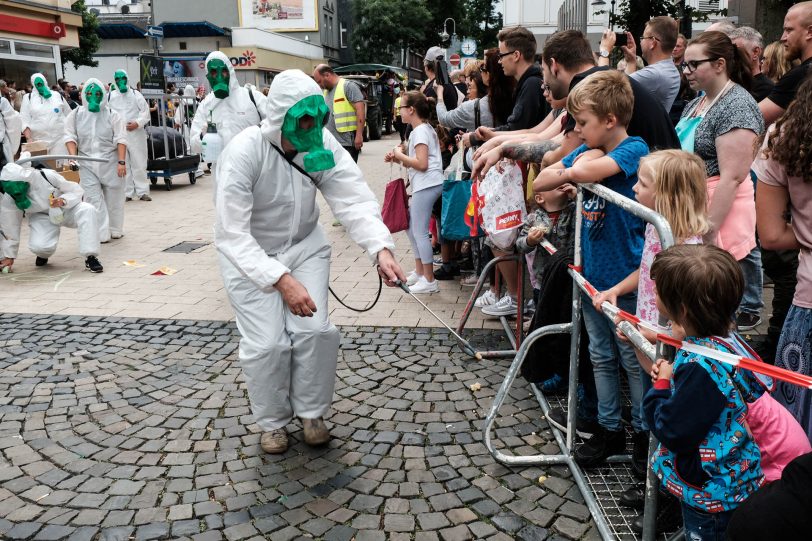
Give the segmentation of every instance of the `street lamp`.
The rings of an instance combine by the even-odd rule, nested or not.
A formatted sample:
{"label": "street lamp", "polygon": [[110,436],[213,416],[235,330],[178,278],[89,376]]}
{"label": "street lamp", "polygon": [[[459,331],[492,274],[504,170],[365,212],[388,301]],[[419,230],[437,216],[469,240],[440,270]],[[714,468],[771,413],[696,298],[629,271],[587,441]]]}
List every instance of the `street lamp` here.
{"label": "street lamp", "polygon": [[[614,16],[614,12],[616,0],[611,0],[610,13],[609,17],[610,29],[614,29],[614,24],[613,20]],[[594,0],[591,5],[594,7],[601,7],[606,5],[606,0]]]}
{"label": "street lamp", "polygon": [[[439,35],[441,42],[448,41],[449,37],[455,35],[456,31],[456,21],[452,18],[449,17],[444,21],[443,26],[443,31]],[[450,36],[447,31],[447,26],[449,20],[453,23],[452,32]]]}

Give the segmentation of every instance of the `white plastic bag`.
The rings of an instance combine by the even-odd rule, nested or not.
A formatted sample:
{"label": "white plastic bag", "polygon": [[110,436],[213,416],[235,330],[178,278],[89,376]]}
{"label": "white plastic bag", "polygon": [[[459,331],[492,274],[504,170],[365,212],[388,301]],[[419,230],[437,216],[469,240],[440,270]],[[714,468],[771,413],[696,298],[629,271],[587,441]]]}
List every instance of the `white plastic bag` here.
{"label": "white plastic bag", "polygon": [[478,192],[483,201],[481,209],[482,226],[496,248],[507,251],[512,249],[524,220],[526,211],[522,186],[523,180],[521,170],[516,164],[504,162],[490,169],[485,177],[479,184]]}

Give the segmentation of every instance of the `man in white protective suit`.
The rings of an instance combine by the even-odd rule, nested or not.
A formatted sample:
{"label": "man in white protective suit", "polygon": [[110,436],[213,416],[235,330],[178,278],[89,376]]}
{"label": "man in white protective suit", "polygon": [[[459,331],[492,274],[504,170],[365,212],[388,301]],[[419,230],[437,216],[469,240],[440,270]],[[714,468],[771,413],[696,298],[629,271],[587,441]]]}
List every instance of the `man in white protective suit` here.
{"label": "man in white protective suit", "polygon": [[120,69],[115,71],[114,76],[115,85],[110,90],[108,101],[110,108],[118,113],[125,123],[127,140],[126,159],[127,174],[125,181],[125,195],[127,201],[137,198],[143,201],[151,201],[150,192],[150,183],[147,176],[147,134],[144,128],[150,123],[150,115],[149,106],[141,93],[137,90],[129,87],[128,73],[124,70]]}
{"label": "man in white protective suit", "polygon": [[[195,90],[192,85],[188,84],[184,88],[180,102],[175,112],[174,120],[176,129],[181,132],[188,148],[190,152],[192,147],[190,137],[191,125],[194,118],[194,113],[197,105]],[[194,177],[198,178],[204,175],[203,164],[201,159]]]}
{"label": "man in white protective suit", "polygon": [[78,184],[67,181],[60,175],[49,169],[40,170],[11,163],[5,166],[0,173],[0,226],[4,234],[0,241],[0,268],[11,268],[18,254],[23,218],[27,216],[30,228],[29,248],[36,256],[35,266],[44,266],[56,250],[62,226],[78,229],[79,251],[85,259],[85,265],[91,272],[99,273],[104,270],[98,259],[100,241],[97,224],[97,212],[91,204],[82,201],[84,192]]}
{"label": "man in white protective suit", "polygon": [[241,336],[239,358],[246,380],[253,415],[262,432],[261,447],[267,453],[283,453],[289,445],[285,426],[296,416],[302,420],[305,442],[313,446],[326,443],[330,436],[323,419],[329,410],[334,389],[340,332],[328,321],[327,300],[331,247],[318,221],[317,189],[357,244],[366,251],[388,286],[406,278],[393,256],[394,241],[381,219],[379,206],[353,159],[324,127],[329,112],[319,86],[300,70],[287,70],[274,77],[268,101],[268,116],[259,127],[250,127],[235,137],[223,150],[215,175],[215,244],[218,251],[221,271]]}
{"label": "man in white protective suit", "polygon": [[0,96],[0,148],[0,166],[14,161],[14,157],[20,145],[22,127],[22,122],[19,114],[5,97]]}
{"label": "man in white protective suit", "polygon": [[207,129],[209,122],[214,124],[225,145],[246,127],[258,125],[265,118],[267,99],[262,93],[240,86],[233,65],[223,52],[215,51],[208,55],[205,62],[207,74],[206,76],[212,90],[203,100],[198,107],[191,126],[191,149],[193,154],[202,154],[201,140]]}
{"label": "man in white protective suit", "polygon": [[98,79],[90,78],[84,83],[82,106],[71,111],[66,122],[66,142],[69,154],[103,158],[106,162],[83,162],[80,169],[80,184],[85,192],[85,200],[91,203],[97,209],[100,239],[102,243],[123,237],[124,207],[125,198],[126,152],[127,134],[124,121],[117,112],[108,107],[103,84]]}
{"label": "man in white protective suit", "polygon": [[65,121],[71,109],[60,93],[50,90],[45,76],[36,72],[30,79],[34,89],[22,99],[20,110],[23,134],[28,142],[39,141],[47,144],[47,154],[62,155],[67,153],[65,143]]}

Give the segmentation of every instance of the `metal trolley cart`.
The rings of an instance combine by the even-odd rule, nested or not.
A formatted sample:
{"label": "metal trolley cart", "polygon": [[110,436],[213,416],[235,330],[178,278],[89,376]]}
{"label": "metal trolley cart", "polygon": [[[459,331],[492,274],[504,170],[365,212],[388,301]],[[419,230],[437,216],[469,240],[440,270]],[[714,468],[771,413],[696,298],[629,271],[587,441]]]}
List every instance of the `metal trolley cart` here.
{"label": "metal trolley cart", "polygon": [[[147,174],[153,186],[157,185],[159,179],[163,178],[166,190],[171,190],[174,175],[188,174],[190,184],[195,185],[201,157],[197,154],[191,154],[188,139],[192,120],[198,103],[193,98],[190,103],[186,98],[182,98],[176,94],[165,94],[159,98],[153,98],[157,100],[158,112],[158,126],[147,126],[148,144],[148,153]],[[175,125],[180,127],[180,131],[173,126],[169,125],[172,120]],[[172,111],[172,117],[168,116]]]}

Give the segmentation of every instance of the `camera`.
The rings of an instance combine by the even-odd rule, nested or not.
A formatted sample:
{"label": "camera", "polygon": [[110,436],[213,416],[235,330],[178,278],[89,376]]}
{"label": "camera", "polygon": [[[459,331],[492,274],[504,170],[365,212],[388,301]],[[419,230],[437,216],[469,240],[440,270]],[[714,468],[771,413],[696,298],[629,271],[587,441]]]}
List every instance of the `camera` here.
{"label": "camera", "polygon": [[615,46],[619,47],[626,46],[628,45],[627,35],[625,31],[621,31],[623,32],[615,32],[616,39]]}

